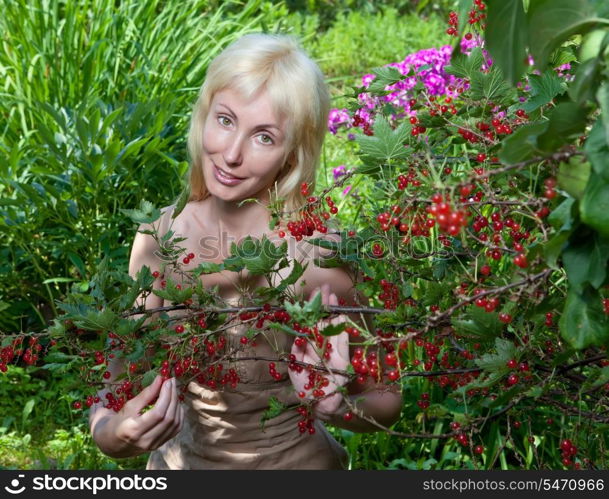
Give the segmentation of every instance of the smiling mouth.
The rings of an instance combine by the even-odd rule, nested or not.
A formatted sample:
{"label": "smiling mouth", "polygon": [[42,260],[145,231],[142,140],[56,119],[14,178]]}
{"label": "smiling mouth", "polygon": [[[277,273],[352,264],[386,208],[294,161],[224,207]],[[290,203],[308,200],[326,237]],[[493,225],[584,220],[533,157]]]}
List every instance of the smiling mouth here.
{"label": "smiling mouth", "polygon": [[216,165],[214,163],[214,166],[218,173],[225,178],[229,180],[242,180],[245,178],[235,176],[228,173],[221,169]]}

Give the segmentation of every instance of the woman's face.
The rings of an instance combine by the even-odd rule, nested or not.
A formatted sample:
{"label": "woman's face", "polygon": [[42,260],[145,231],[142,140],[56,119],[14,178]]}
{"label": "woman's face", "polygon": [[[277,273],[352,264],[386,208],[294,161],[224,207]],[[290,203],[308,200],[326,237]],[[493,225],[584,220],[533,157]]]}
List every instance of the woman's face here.
{"label": "woman's face", "polygon": [[251,99],[245,99],[237,92],[229,88],[217,92],[213,97],[203,130],[203,158],[202,165],[205,184],[210,194],[226,201],[238,201],[248,198],[268,199],[268,189],[272,187],[277,176],[287,157],[287,143],[285,119],[275,114],[266,91],[261,91]]}

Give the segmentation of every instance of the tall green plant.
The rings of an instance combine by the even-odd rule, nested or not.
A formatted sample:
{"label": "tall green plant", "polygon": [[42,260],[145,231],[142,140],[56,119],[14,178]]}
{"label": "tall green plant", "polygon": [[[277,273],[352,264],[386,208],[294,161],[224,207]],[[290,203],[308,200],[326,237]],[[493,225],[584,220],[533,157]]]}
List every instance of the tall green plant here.
{"label": "tall green plant", "polygon": [[262,1],[224,2],[216,7],[203,0],[137,2],[132,0],[116,3],[97,0],[68,0],[61,2],[3,0],[0,30],[5,34],[0,54],[2,85],[0,113],[5,117],[0,126],[0,225],[3,237],[0,249],[0,330],[24,330],[40,328],[56,313],[54,300],[61,296],[69,283],[82,281],[83,290],[102,257],[108,257],[115,266],[125,266],[132,229],[118,211],[134,205],[143,197],[162,203],[176,197],[181,189],[181,179],[187,170],[185,140],[189,112],[208,63],[225,45],[245,32],[260,29]]}

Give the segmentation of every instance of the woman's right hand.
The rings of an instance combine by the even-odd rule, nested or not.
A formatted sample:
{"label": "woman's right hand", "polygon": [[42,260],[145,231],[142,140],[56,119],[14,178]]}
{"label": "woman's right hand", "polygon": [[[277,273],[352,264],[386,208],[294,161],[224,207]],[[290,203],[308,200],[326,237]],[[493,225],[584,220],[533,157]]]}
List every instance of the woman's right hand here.
{"label": "woman's right hand", "polygon": [[[101,450],[110,457],[118,458],[135,456],[156,449],[168,440],[178,434],[182,427],[184,415],[182,406],[179,402],[179,397],[175,378],[168,379],[164,383],[161,377],[157,376],[151,385],[142,390],[137,396],[127,402],[118,413],[104,407],[101,402],[92,406],[90,416],[92,436]],[[142,414],[142,410],[150,404],[154,404],[153,408]]]}

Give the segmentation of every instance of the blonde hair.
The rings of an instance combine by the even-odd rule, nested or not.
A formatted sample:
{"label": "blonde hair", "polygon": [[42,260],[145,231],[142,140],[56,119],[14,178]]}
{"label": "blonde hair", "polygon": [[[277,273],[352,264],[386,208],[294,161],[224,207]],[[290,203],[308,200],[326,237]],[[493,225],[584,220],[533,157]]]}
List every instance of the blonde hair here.
{"label": "blonde hair", "polygon": [[283,35],[250,34],[242,37],[222,51],[210,64],[193,111],[188,139],[188,149],[191,161],[190,178],[190,201],[200,201],[209,196],[202,172],[202,147],[203,129],[212,99],[216,92],[229,88],[236,90],[245,98],[250,98],[265,89],[271,100],[274,112],[279,116],[287,118],[288,157],[276,180],[277,196],[285,200],[284,212],[295,210],[306,201],[300,190],[301,183],[305,182],[311,186],[312,193],[315,183],[315,175],[326,130],[330,102],[329,93],[322,73],[317,64],[309,58],[293,38]]}

